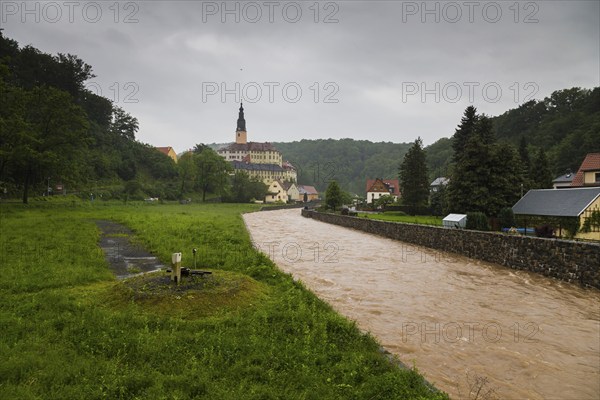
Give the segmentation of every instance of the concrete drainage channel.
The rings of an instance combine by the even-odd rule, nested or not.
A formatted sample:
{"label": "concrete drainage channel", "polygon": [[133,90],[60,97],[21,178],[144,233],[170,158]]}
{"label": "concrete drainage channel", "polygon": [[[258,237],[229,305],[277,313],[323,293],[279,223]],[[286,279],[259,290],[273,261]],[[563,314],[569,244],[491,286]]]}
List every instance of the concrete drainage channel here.
{"label": "concrete drainage channel", "polygon": [[159,270],[165,266],[158,259],[142,247],[131,242],[130,237],[134,234],[130,229],[116,222],[105,220],[97,220],[96,223],[102,233],[99,245],[103,251],[111,269],[118,279],[123,279],[140,274]]}

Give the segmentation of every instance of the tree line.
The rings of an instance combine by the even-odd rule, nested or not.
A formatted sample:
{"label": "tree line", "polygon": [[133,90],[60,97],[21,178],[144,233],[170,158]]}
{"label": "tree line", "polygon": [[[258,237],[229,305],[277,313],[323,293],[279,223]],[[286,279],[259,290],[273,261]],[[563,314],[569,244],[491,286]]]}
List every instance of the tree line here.
{"label": "tree line", "polygon": [[0,197],[20,197],[25,204],[31,195],[50,194],[50,187],[59,183],[86,196],[109,198],[137,199],[147,196],[174,200],[197,194],[205,201],[208,194],[216,194],[229,201],[246,201],[264,198],[267,189],[266,185],[251,179],[244,173],[232,174],[231,166],[210,147],[200,144],[182,157],[179,164],[150,145],[136,141],[139,121],[108,99],[98,95],[85,87],[85,82],[95,77],[91,67],[76,56],[69,54],[49,55],[31,46],[19,47],[17,42],[3,36],[0,30],[0,138]]}

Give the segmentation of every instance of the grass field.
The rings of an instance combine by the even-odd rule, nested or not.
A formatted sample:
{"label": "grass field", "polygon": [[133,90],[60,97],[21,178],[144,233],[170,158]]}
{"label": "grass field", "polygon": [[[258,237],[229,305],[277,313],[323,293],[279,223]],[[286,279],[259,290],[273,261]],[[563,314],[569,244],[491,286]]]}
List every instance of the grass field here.
{"label": "grass field", "polygon": [[[394,368],[379,352],[374,339],[359,332],[355,325],[339,315],[289,276],[279,271],[267,257],[253,249],[239,213],[256,210],[260,206],[217,204],[195,205],[83,203],[73,200],[66,202],[34,202],[30,206],[0,203],[0,399],[387,399],[447,398],[444,394],[432,393],[418,373]],[[199,267],[213,270],[216,284],[202,291],[182,296],[138,296],[131,287],[146,287],[143,281],[115,281],[97,244],[100,236],[95,219],[109,219],[122,223],[134,231],[135,239],[167,264],[173,251],[183,251],[184,266],[191,263],[193,246],[199,249]]]}
{"label": "grass field", "polygon": [[373,214],[359,213],[358,216],[367,218],[383,220],[396,222],[413,223],[417,224],[430,225],[442,226],[442,218],[433,216],[412,216],[401,213],[391,211],[379,214]]}

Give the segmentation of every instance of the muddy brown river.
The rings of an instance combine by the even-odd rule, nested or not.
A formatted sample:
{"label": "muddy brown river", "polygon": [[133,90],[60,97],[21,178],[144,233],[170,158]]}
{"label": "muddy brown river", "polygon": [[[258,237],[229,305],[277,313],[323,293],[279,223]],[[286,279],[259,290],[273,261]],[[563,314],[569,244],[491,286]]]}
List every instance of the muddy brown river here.
{"label": "muddy brown river", "polygon": [[280,268],[302,281],[315,293],[342,314],[355,321],[361,329],[374,335],[383,346],[407,365],[415,365],[428,380],[457,399],[469,399],[469,388],[487,379],[484,390],[493,390],[498,399],[600,399],[600,293],[537,275],[424,248],[301,217],[299,209],[244,214],[244,219],[255,244],[275,261]]}

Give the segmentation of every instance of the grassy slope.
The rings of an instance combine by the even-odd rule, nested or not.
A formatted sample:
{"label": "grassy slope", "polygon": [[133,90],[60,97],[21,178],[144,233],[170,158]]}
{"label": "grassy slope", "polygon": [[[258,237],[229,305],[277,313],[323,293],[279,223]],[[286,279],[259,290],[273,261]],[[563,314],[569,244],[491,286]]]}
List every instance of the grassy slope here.
{"label": "grassy slope", "polygon": [[[377,351],[378,345],[371,337],[360,334],[356,327],[274,266],[267,257],[253,250],[239,212],[255,210],[253,205],[113,205],[49,204],[28,205],[0,205],[0,399],[154,398],[184,399],[191,398],[224,399],[368,399],[445,398],[429,392],[418,373],[394,369]],[[97,245],[99,234],[93,219],[108,218],[124,223],[136,232],[136,238],[167,263],[173,251],[182,250],[184,260],[191,260],[191,247],[199,247],[200,267],[222,270],[225,281],[243,280],[252,289],[243,296],[243,303],[222,297],[224,307],[200,316],[193,309],[186,315],[186,303],[177,303],[177,317],[165,316],[164,310],[131,299],[122,283],[114,280]]]}
{"label": "grassy slope", "polygon": [[438,217],[430,216],[414,216],[406,215],[402,213],[390,212],[386,212],[379,214],[363,214],[359,213],[359,217],[364,217],[381,220],[396,222],[413,223],[417,224],[442,226],[442,218]]}

